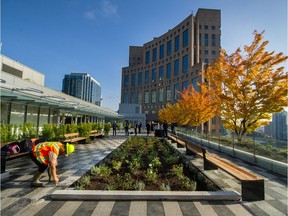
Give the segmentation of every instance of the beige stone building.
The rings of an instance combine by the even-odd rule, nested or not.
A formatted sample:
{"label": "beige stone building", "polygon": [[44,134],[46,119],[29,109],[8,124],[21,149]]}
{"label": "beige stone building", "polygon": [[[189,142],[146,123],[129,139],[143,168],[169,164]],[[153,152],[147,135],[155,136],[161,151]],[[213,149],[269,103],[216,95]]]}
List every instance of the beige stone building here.
{"label": "beige stone building", "polygon": [[[192,14],[166,33],[146,43],[142,46],[130,46],[129,53],[129,66],[122,68],[121,103],[136,104],[141,104],[143,113],[145,113],[147,121],[158,121],[158,110],[165,107],[168,102],[174,104],[179,97],[179,93],[192,84],[197,90],[197,82],[201,82],[203,78],[199,76],[200,72],[207,67],[207,64],[211,63],[219,58],[221,43],[221,11],[212,9],[199,9],[195,16]],[[219,118],[215,117],[204,125],[205,130],[215,132],[220,130]]]}

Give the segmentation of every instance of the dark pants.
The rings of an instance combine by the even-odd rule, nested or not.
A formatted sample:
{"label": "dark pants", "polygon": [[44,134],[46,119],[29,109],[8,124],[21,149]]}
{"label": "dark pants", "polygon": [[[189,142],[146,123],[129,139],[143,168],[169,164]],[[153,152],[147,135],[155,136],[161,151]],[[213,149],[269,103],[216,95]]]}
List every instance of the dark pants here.
{"label": "dark pants", "polygon": [[116,129],[113,129],[113,136],[116,136]]}
{"label": "dark pants", "polygon": [[42,163],[39,162],[33,154],[31,150],[30,152],[30,157],[34,163],[38,166],[38,170],[40,173],[44,173],[48,166],[49,165],[46,165]]}

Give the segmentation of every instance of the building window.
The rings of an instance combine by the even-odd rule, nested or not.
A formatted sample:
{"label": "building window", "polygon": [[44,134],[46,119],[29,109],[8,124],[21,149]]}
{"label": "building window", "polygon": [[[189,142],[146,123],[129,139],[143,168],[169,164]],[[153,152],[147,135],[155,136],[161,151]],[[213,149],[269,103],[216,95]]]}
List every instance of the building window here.
{"label": "building window", "polygon": [[149,91],[145,91],[144,96],[144,103],[147,104],[149,103]]}
{"label": "building window", "polygon": [[174,50],[176,53],[179,49],[179,36],[176,36],[175,39]]}
{"label": "building window", "polygon": [[151,95],[151,103],[156,103],[156,90],[154,90],[156,89],[152,90]]}
{"label": "building window", "polygon": [[130,103],[133,104],[135,103],[135,93],[133,92],[131,92],[130,99]]}
{"label": "building window", "polygon": [[205,29],[208,30],[208,25],[205,25]]}
{"label": "building window", "polygon": [[139,72],[138,75],[138,85],[141,86],[142,84],[142,72]]}
{"label": "building window", "polygon": [[201,33],[199,33],[199,46],[201,46],[202,45],[201,40]]}
{"label": "building window", "polygon": [[172,41],[171,40],[167,42],[167,55],[171,55],[172,51]]}
{"label": "building window", "polygon": [[123,103],[128,103],[128,93],[124,93],[123,98]]}
{"label": "building window", "polygon": [[216,46],[216,38],[215,34],[212,34],[212,42],[211,40],[212,46]]}
{"label": "building window", "polygon": [[183,90],[188,89],[188,81],[184,81],[183,83],[182,81],[182,91],[185,91]]}
{"label": "building window", "polygon": [[219,33],[218,38],[218,45],[221,46],[221,35]]}
{"label": "building window", "polygon": [[212,30],[215,30],[216,29],[215,26],[212,26]]}
{"label": "building window", "polygon": [[128,87],[129,85],[129,75],[124,75],[124,87]]}
{"label": "building window", "polygon": [[164,68],[165,67],[161,66],[159,68],[159,78],[161,81],[164,77]]}
{"label": "building window", "polygon": [[148,84],[149,82],[149,71],[145,71],[145,84]]}
{"label": "building window", "polygon": [[166,66],[166,78],[169,79],[171,78],[171,63],[168,63]]}
{"label": "building window", "polygon": [[161,45],[160,48],[159,58],[161,59],[164,58],[164,45]]}
{"label": "building window", "polygon": [[137,102],[138,104],[142,104],[142,92],[138,92],[137,98]]}
{"label": "building window", "polygon": [[205,50],[204,53],[206,55],[210,54],[209,53],[208,50]]}
{"label": "building window", "polygon": [[154,48],[153,51],[152,56],[152,60],[153,62],[157,60],[157,48]]}
{"label": "building window", "polygon": [[208,38],[208,34],[205,34],[205,43],[204,41],[205,46],[208,46],[209,45]]}
{"label": "building window", "polygon": [[209,59],[205,58],[204,63],[208,64],[209,63]]}
{"label": "building window", "polygon": [[188,44],[189,39],[188,35],[189,37],[188,32],[189,34],[188,30],[188,29],[184,31],[183,34],[183,42],[182,40],[183,44],[183,47],[186,47]]}
{"label": "building window", "polygon": [[187,55],[183,57],[182,60],[182,69],[183,71],[181,72],[185,73],[188,72],[188,64],[189,66],[188,61],[188,55]]}
{"label": "building window", "polygon": [[179,97],[179,84],[174,84],[174,100],[177,100]]}
{"label": "building window", "polygon": [[214,51],[210,52],[213,54],[211,55],[216,55],[216,52]]}
{"label": "building window", "polygon": [[179,74],[179,60],[175,60],[174,63],[174,76],[180,75]]}
{"label": "building window", "polygon": [[161,89],[160,87],[159,92],[159,102],[163,102],[163,92],[164,92],[162,87]]}
{"label": "building window", "polygon": [[157,73],[156,69],[152,69],[152,82],[155,81],[156,81],[157,77]]}
{"label": "building window", "polygon": [[199,78],[200,77],[195,77],[197,78],[192,79],[192,87],[197,91],[201,90],[199,88],[201,87],[198,86]]}
{"label": "building window", "polygon": [[136,74],[135,73],[131,75],[131,86],[135,86],[136,84]]}
{"label": "building window", "polygon": [[146,55],[145,64],[149,64],[150,62],[150,51],[146,51]]}
{"label": "building window", "polygon": [[170,86],[167,86],[166,91],[166,101],[171,101],[171,90]]}

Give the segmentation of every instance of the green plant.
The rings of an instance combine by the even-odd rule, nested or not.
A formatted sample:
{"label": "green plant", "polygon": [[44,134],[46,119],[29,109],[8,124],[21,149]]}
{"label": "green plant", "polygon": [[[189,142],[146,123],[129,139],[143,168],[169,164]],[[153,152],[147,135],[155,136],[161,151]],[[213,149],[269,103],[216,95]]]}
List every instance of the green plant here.
{"label": "green plant", "polygon": [[181,164],[179,165],[175,165],[173,166],[171,171],[173,175],[177,176],[180,180],[183,176],[183,165]]}
{"label": "green plant", "polygon": [[49,141],[54,139],[55,138],[55,134],[52,124],[44,124],[42,130],[42,137],[48,140]]}
{"label": "green plant", "polygon": [[157,180],[157,173],[154,169],[153,171],[153,168],[148,168],[146,175],[147,176],[147,180],[153,182],[154,184]]}
{"label": "green plant", "polygon": [[99,166],[94,166],[91,170],[91,174],[93,175],[97,174],[95,175],[99,175],[103,177],[109,177],[107,176],[111,175],[112,171],[110,168],[105,165],[101,165]]}
{"label": "green plant", "polygon": [[112,160],[111,162],[112,168],[118,171],[118,169],[119,171],[122,165],[122,162],[120,161]]}
{"label": "green plant", "polygon": [[71,124],[67,124],[67,133],[76,133],[78,128],[77,124],[73,123]]}
{"label": "green plant", "polygon": [[134,184],[134,189],[138,191],[144,191],[145,189],[145,183],[142,181],[136,181],[135,186]]}
{"label": "green plant", "polygon": [[131,190],[133,189],[133,185],[132,178],[130,173],[125,173],[124,176],[122,176],[118,174],[116,175],[115,184],[117,185],[117,189],[120,190]]}
{"label": "green plant", "polygon": [[171,191],[171,189],[168,183],[167,185],[163,183],[162,183],[159,188],[161,192],[162,191]]}
{"label": "green plant", "polygon": [[90,124],[86,123],[81,123],[83,124],[79,124],[77,127],[77,130],[79,134],[80,137],[88,137],[86,138],[90,137],[91,133],[92,127]]}
{"label": "green plant", "polygon": [[181,184],[184,188],[186,190],[191,191],[195,191],[197,186],[197,183],[195,181],[191,180],[186,176],[183,176],[181,179]]}
{"label": "green plant", "polygon": [[104,124],[104,133],[106,137],[108,135],[111,128],[111,124],[108,122]]}
{"label": "green plant", "polygon": [[85,186],[90,184],[90,176],[88,175],[84,175],[84,176],[80,178],[80,181],[79,179],[77,186],[76,184],[76,188],[77,190],[81,190],[85,189]]}

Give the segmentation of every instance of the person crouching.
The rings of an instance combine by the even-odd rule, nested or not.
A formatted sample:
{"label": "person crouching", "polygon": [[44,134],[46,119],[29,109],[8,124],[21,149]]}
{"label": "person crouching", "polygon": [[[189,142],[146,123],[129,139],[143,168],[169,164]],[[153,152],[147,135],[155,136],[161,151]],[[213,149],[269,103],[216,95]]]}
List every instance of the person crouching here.
{"label": "person crouching", "polygon": [[[31,184],[32,187],[41,187],[44,185],[41,181],[40,183],[40,179],[47,168],[48,168],[48,172],[49,180],[49,182],[52,176],[53,180],[56,185],[59,181],[59,179],[56,173],[57,159],[59,155],[67,156],[72,153],[74,152],[74,145],[67,143],[66,145],[61,143],[62,142],[42,142],[33,147],[30,153],[30,156],[34,163],[38,166],[38,170],[34,173]],[[48,167],[49,164],[49,169]]]}

